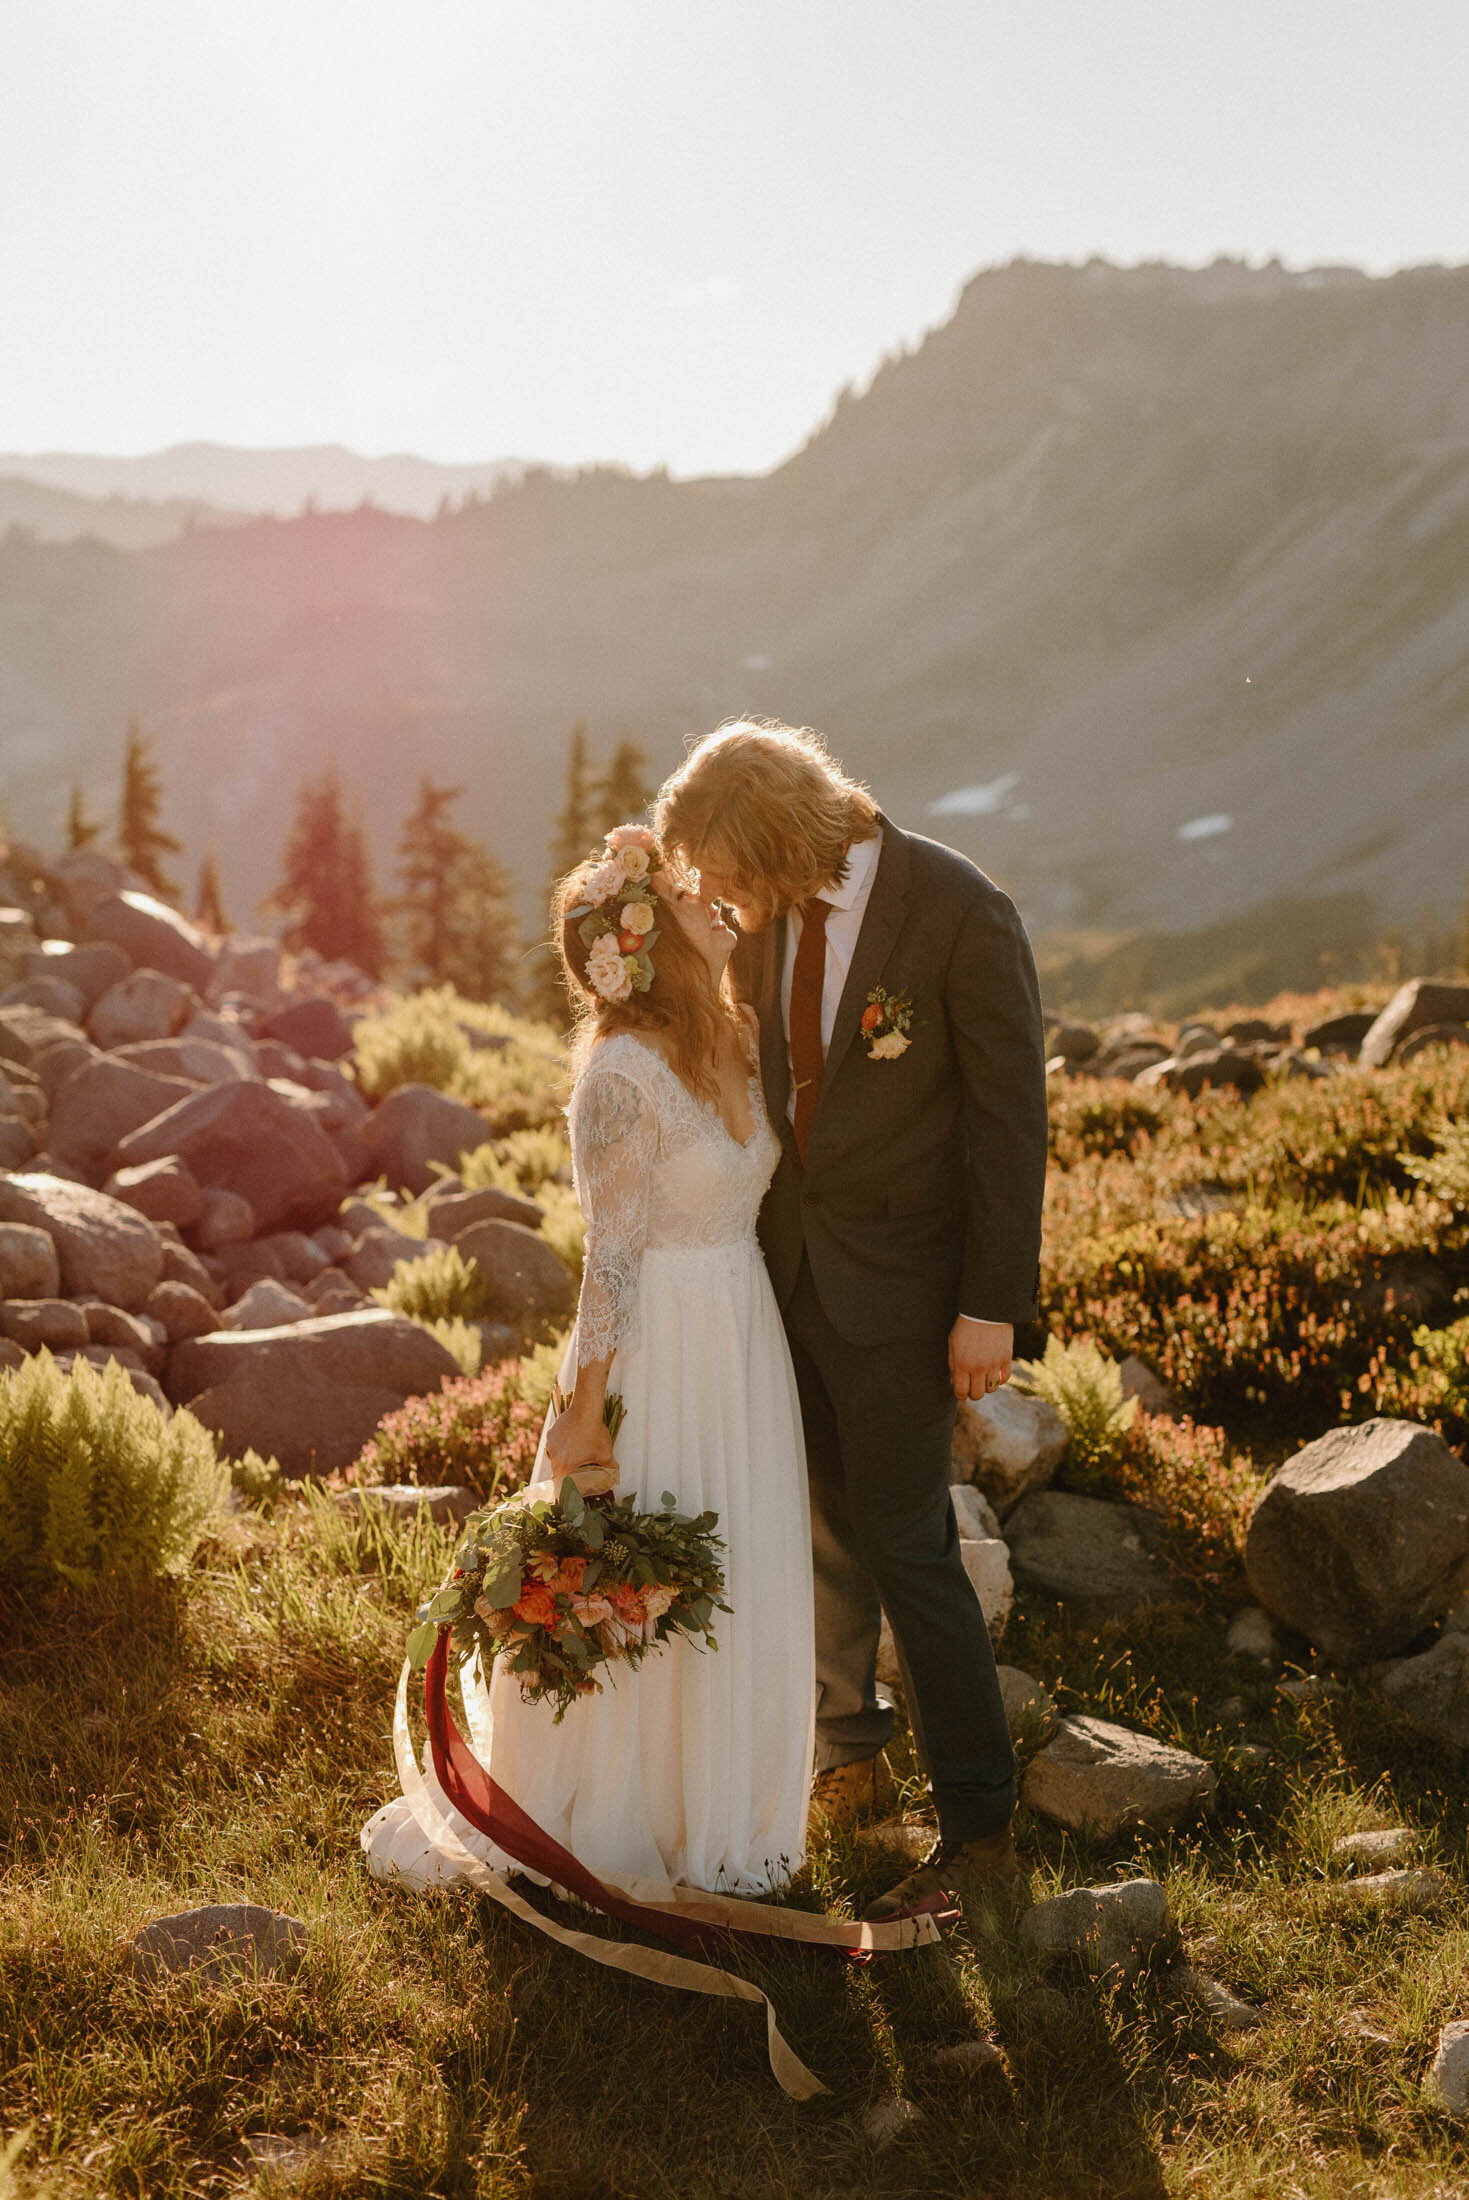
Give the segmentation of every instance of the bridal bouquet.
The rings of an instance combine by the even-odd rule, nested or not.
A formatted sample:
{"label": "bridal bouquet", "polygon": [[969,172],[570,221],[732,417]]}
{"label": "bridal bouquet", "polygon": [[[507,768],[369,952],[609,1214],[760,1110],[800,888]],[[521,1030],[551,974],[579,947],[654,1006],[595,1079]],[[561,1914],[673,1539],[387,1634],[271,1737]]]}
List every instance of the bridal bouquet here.
{"label": "bridal bouquet", "polygon": [[664,1492],[660,1511],[643,1513],[611,1496],[587,1499],[568,1477],[554,1499],[512,1499],[468,1516],[449,1576],[419,1612],[406,1649],[415,1671],[426,1665],[440,1630],[448,1628],[453,1647],[463,1658],[478,1650],[485,1671],[497,1657],[518,1677],[523,1698],[555,1701],[555,1724],[578,1696],[601,1692],[598,1669],[621,1662],[636,1667],[648,1651],[683,1633],[716,1648],[713,1612],[726,1609],[716,1514],[680,1515],[673,1495]]}

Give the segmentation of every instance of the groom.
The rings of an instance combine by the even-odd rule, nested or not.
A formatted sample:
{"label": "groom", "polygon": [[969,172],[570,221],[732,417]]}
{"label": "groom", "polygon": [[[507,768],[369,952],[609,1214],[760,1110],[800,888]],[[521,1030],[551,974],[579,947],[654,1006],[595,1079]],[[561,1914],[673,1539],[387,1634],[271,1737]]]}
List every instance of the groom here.
{"label": "groom", "polygon": [[737,987],[760,1015],[763,1088],[783,1149],[760,1219],[761,1239],[793,1353],[807,1441],[816,1589],[817,1767],[812,1810],[831,1828],[885,1807],[894,1792],[884,1753],[894,1711],[876,1692],[876,1660],[882,1611],[890,1618],[916,1741],[931,1781],[940,1837],[927,1858],[867,1913],[888,1920],[988,1887],[1014,1897],[1021,1885],[1011,1829],[1016,1772],[985,1619],[963,1563],[948,1485],[956,1399],[981,1398],[1009,1378],[1014,1326],[1035,1316],[1047,1128],[1041,1017],[1032,955],[1012,902],[960,854],[895,827],[809,730],[749,721],[722,726],[663,787],[658,808],[659,838],[699,874],[702,893],[733,906],[743,934],[734,965]]}

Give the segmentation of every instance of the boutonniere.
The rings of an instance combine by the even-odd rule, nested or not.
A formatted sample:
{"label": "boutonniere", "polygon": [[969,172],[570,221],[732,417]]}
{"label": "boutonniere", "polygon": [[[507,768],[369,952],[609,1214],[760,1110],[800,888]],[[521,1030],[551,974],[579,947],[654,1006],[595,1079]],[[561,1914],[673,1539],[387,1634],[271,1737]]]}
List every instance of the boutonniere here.
{"label": "boutonniere", "polygon": [[901,1056],[911,1043],[909,1029],[914,1013],[911,997],[905,993],[890,993],[879,984],[868,995],[859,1026],[868,1044],[868,1058],[872,1060],[892,1060]]}

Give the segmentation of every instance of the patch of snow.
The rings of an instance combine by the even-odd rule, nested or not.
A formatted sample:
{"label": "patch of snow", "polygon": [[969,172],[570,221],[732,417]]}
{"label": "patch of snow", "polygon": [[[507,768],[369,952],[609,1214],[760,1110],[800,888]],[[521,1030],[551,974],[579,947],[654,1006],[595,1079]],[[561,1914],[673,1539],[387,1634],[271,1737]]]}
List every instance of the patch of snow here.
{"label": "patch of snow", "polygon": [[937,816],[961,815],[970,816],[993,815],[1005,808],[1009,794],[1020,783],[1022,775],[1012,771],[1001,775],[993,781],[955,790],[930,802],[928,808],[929,814]]}
{"label": "patch of snow", "polygon": [[1206,839],[1230,831],[1234,823],[1233,817],[1226,813],[1211,813],[1188,821],[1177,828],[1177,836],[1180,840],[1187,841]]}

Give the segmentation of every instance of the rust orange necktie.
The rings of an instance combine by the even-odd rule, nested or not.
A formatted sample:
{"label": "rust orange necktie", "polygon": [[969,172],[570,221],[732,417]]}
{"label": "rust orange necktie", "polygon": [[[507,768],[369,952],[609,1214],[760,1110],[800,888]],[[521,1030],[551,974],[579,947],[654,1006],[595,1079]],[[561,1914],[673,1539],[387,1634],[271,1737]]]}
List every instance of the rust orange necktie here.
{"label": "rust orange necktie", "polygon": [[793,968],[789,1023],[790,1050],[795,1092],[794,1134],[801,1159],[805,1164],[807,1137],[820,1093],[824,1064],[822,1040],[822,1004],[825,976],[826,923],[831,913],[831,904],[817,897],[801,905],[802,929]]}

